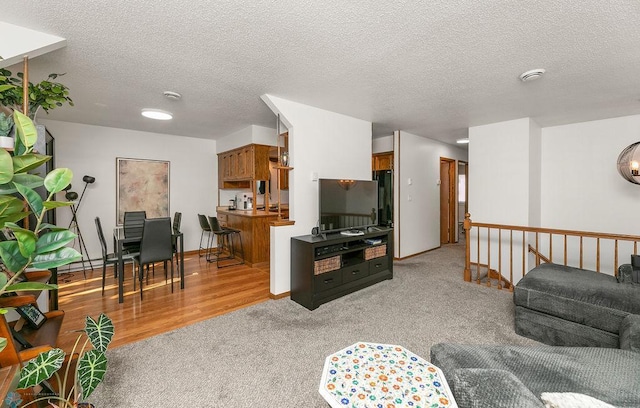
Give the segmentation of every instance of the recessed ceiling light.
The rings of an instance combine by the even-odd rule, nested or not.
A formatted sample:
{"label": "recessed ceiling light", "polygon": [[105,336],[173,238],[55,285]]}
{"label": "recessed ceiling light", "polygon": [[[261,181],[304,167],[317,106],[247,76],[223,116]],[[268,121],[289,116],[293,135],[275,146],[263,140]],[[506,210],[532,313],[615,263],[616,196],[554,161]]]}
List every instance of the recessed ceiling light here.
{"label": "recessed ceiling light", "polygon": [[520,75],[520,80],[524,82],[531,81],[538,79],[543,76],[546,71],[545,69],[539,68],[540,69],[536,69],[530,70],[525,72]]}
{"label": "recessed ceiling light", "polygon": [[171,113],[169,112],[164,111],[156,109],[142,109],[141,114],[146,117],[149,118],[159,120],[171,120],[173,117]]}
{"label": "recessed ceiling light", "polygon": [[464,138],[456,140],[456,143],[461,144],[467,144],[469,143],[469,139],[467,138]]}

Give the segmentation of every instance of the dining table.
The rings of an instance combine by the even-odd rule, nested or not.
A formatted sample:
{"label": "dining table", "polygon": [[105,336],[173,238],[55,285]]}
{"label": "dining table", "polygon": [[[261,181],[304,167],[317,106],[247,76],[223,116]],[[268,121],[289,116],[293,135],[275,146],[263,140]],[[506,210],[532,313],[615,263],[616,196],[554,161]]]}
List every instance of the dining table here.
{"label": "dining table", "polygon": [[[124,262],[123,257],[124,249],[124,244],[133,243],[140,243],[142,239],[142,236],[126,237],[124,233],[124,227],[121,225],[117,225],[114,229],[113,237],[114,239],[114,250],[116,253],[118,260],[117,266],[118,274],[118,303],[124,303]],[[172,237],[176,239],[179,258],[179,263],[180,289],[184,289],[184,238],[182,232],[173,230]]]}

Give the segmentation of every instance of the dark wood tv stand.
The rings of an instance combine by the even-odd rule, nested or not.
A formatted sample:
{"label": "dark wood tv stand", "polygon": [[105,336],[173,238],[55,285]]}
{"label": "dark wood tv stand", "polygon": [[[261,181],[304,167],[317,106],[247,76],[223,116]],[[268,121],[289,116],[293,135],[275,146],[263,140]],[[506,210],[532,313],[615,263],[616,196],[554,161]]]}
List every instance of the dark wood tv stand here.
{"label": "dark wood tv stand", "polygon": [[[291,299],[310,310],[314,310],[322,304],[387,279],[393,279],[393,230],[377,227],[378,231],[367,232],[363,235],[349,236],[333,233],[322,236],[305,235],[291,238]],[[374,240],[373,245],[365,240]]]}

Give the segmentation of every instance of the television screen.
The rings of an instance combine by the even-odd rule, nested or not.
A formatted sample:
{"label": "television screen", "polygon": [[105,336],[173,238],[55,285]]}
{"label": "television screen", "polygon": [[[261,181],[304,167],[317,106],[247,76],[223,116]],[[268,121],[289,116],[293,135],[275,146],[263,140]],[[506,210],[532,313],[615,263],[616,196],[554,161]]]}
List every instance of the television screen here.
{"label": "television screen", "polygon": [[319,227],[321,232],[327,232],[361,228],[378,225],[378,216],[377,212],[378,202],[378,194],[377,181],[325,179],[319,179]]}

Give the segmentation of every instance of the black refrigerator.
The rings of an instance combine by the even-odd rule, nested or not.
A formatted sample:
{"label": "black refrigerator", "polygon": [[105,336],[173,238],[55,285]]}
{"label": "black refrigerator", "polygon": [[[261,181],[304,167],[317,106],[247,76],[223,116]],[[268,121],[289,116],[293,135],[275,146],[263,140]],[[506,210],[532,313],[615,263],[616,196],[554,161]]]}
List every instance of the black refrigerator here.
{"label": "black refrigerator", "polygon": [[393,170],[378,170],[373,172],[373,176],[372,179],[378,181],[378,211],[379,225],[387,227],[393,227]]}

